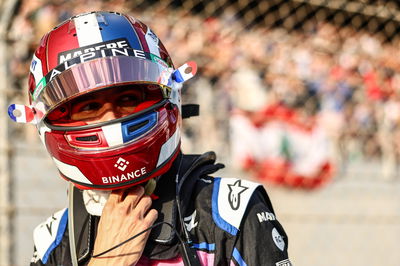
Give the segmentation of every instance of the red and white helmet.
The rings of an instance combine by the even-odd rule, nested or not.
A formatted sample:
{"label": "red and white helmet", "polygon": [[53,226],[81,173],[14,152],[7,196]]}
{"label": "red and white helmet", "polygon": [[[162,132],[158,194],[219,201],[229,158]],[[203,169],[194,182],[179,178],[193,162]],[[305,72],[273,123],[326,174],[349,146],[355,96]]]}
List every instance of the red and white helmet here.
{"label": "red and white helmet", "polygon": [[[171,166],[180,149],[181,106],[180,91],[183,82],[195,75],[196,67],[194,62],[187,63],[178,69],[174,69],[170,56],[158,37],[144,24],[133,17],[113,12],[92,12],[75,16],[62,23],[44,36],[34,54],[30,70],[29,87],[30,107],[12,104],[9,108],[9,116],[18,122],[32,122],[36,124],[41,138],[62,176],[79,188],[107,190],[129,187],[165,173]],[[83,121],[70,121],[69,110],[80,97],[119,89],[137,91],[142,97],[134,113],[108,121],[92,124],[88,124]],[[22,115],[16,116],[15,109],[19,110]]]}

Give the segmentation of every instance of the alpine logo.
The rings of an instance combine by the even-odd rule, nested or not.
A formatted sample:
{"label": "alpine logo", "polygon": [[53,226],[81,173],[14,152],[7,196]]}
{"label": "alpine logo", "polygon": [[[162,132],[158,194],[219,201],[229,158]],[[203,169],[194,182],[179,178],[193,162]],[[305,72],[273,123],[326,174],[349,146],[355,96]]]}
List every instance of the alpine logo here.
{"label": "alpine logo", "polygon": [[240,205],[240,194],[244,192],[244,191],[248,189],[249,188],[241,185],[241,180],[237,180],[234,184],[228,184],[229,189],[228,200],[229,203],[232,209],[235,210],[239,209]]}
{"label": "alpine logo", "polygon": [[114,165],[114,167],[115,167],[122,171],[126,171],[125,170],[127,167],[129,163],[130,162],[120,157]]}
{"label": "alpine logo", "polygon": [[196,210],[192,213],[193,214],[189,216],[184,218],[185,226],[188,232],[189,230],[189,232],[198,225],[198,222],[195,222],[196,216]]}

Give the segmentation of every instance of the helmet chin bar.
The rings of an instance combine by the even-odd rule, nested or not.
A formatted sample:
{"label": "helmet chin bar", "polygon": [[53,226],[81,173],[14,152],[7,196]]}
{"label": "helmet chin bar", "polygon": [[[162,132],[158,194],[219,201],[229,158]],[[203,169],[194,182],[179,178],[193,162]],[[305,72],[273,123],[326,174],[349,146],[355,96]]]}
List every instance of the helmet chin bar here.
{"label": "helmet chin bar", "polygon": [[[135,185],[162,174],[168,170],[180,147],[180,120],[177,106],[171,107],[171,103],[167,103],[156,111],[145,113],[141,116],[131,120],[97,128],[79,131],[51,130],[43,134],[45,145],[63,178],[73,183],[81,189],[99,189],[104,190],[121,188]],[[124,130],[130,127],[134,127],[128,137]],[[93,136],[97,136],[99,141],[93,140]],[[141,125],[144,120],[146,124]],[[139,124],[137,128],[134,123]]]}
{"label": "helmet chin bar", "polygon": [[156,177],[160,176],[168,171],[179,153],[180,148],[180,144],[178,144],[172,155],[168,158],[154,170],[144,175],[139,178],[123,183],[115,184],[99,185],[91,184],[67,177],[66,175],[61,172],[63,171],[59,169],[60,176],[66,180],[74,184],[78,188],[84,190],[90,189],[101,190],[112,190],[121,189],[141,184],[147,181],[152,178],[156,178]]}

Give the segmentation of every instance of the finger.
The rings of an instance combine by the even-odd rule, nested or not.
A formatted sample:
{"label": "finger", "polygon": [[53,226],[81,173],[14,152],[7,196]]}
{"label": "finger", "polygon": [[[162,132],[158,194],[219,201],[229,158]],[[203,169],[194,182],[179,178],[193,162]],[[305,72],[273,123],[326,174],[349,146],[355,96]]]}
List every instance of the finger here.
{"label": "finger", "polygon": [[141,198],[144,196],[145,190],[141,185],[130,188],[130,189],[126,191],[125,199],[124,197],[123,203],[126,207],[133,208],[137,205]]}
{"label": "finger", "polygon": [[113,190],[110,194],[110,196],[108,201],[110,201],[110,203],[114,203],[115,204],[122,201],[122,199],[124,196],[125,191],[122,189],[118,190]]}
{"label": "finger", "polygon": [[153,225],[156,220],[157,220],[158,216],[158,211],[154,209],[152,209],[148,211],[144,218],[143,222],[149,226]]}
{"label": "finger", "polygon": [[144,217],[150,208],[152,204],[152,201],[150,197],[148,196],[143,196],[134,208],[134,210],[135,214],[138,219],[143,220]]}
{"label": "finger", "polygon": [[109,210],[107,209],[111,209],[111,211],[120,200],[122,191],[117,190],[115,191],[111,191],[111,192],[107,200],[105,206],[104,204],[103,212]]}

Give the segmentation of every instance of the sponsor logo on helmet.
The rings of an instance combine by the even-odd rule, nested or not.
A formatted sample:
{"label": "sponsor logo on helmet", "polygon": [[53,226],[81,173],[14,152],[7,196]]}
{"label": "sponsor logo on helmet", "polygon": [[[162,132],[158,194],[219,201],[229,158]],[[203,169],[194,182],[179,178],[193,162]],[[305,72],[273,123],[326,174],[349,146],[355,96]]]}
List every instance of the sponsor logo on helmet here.
{"label": "sponsor logo on helmet", "polygon": [[276,246],[282,251],[283,251],[285,247],[285,243],[283,239],[283,235],[282,237],[276,228],[273,228],[272,231],[272,238]]}
{"label": "sponsor logo on helmet", "polygon": [[58,64],[61,64],[71,59],[82,55],[87,53],[96,51],[100,50],[116,48],[132,48],[127,40],[128,39],[122,38],[121,38],[113,40],[99,43],[82,47],[75,49],[62,52],[58,54]]}
{"label": "sponsor logo on helmet", "polygon": [[168,68],[169,67],[167,63],[165,62],[159,57],[153,54],[150,54],[151,60],[161,65],[166,68]]}
{"label": "sponsor logo on helmet", "polygon": [[285,260],[280,261],[276,263],[276,266],[292,266],[292,264],[289,259],[285,259]]}
{"label": "sponsor logo on helmet", "polygon": [[277,219],[276,218],[274,214],[270,212],[259,212],[261,213],[257,213],[257,216],[260,223],[268,221],[272,221]]}
{"label": "sponsor logo on helmet", "polygon": [[[63,62],[46,74],[45,79],[45,84],[46,84],[59,74],[68,69],[76,65],[99,58],[119,56],[134,57],[142,59],[146,59],[157,63],[161,66],[165,67],[168,65],[160,58],[156,57],[149,53],[139,50],[128,48],[111,48],[109,49],[104,49],[86,52],[79,55],[68,60]],[[65,55],[64,59],[67,57]]]}
{"label": "sponsor logo on helmet", "polygon": [[159,40],[155,33],[150,29],[148,29],[148,32],[146,34],[152,38],[155,44],[158,44]]}
{"label": "sponsor logo on helmet", "polygon": [[232,209],[235,210],[239,209],[240,205],[240,194],[244,192],[244,191],[248,189],[249,188],[241,185],[241,180],[237,180],[234,184],[228,184],[229,189],[228,200],[229,203]]}
{"label": "sponsor logo on helmet", "polygon": [[150,54],[145,52],[141,50],[137,50],[128,48],[112,48],[110,49],[106,49],[87,52],[80,55],[62,63],[56,67],[46,74],[45,78],[47,83],[53,79],[56,76],[66,70],[78,64],[82,63],[99,58],[118,56],[135,57],[143,59],[147,59],[151,60]]}
{"label": "sponsor logo on helmet", "polygon": [[124,171],[128,165],[129,163],[130,162],[120,157],[117,161],[114,166],[115,167],[122,171]]}
{"label": "sponsor logo on helmet", "polygon": [[103,184],[109,184],[118,183],[138,178],[142,176],[147,173],[146,167],[143,167],[134,171],[129,172],[125,174],[118,175],[106,177],[102,177],[102,180]]}
{"label": "sponsor logo on helmet", "polygon": [[36,100],[36,99],[40,94],[45,87],[46,85],[46,80],[44,76],[39,82],[36,87],[32,95],[32,99],[35,100]]}
{"label": "sponsor logo on helmet", "polygon": [[31,72],[35,71],[36,65],[37,67],[37,62],[34,58],[34,60],[32,60],[30,68],[30,71],[33,71]]}

